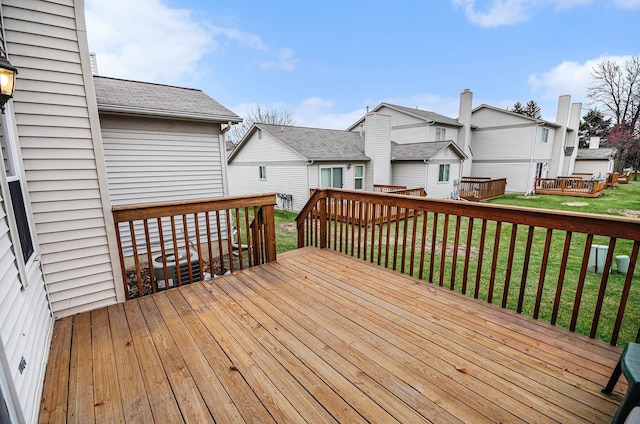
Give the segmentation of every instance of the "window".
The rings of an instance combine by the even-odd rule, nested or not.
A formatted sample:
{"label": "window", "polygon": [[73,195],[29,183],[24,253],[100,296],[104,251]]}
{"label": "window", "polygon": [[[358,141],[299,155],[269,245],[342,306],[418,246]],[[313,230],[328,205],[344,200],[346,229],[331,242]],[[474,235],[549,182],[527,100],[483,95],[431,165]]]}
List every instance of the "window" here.
{"label": "window", "polygon": [[[2,117],[2,124],[0,130],[0,144],[7,183],[9,191],[8,194],[3,193],[3,199],[8,208],[10,200],[13,213],[9,219],[15,222],[9,222],[11,231],[12,243],[17,247],[18,243],[23,261],[20,265],[21,273],[26,273],[23,266],[29,262],[34,256],[35,251],[32,237],[28,211],[25,202],[24,191],[17,153],[16,146],[11,128],[8,122],[11,118],[11,112],[8,108],[6,112]],[[24,286],[26,286],[26,275],[21,277]]]}
{"label": "window", "polygon": [[438,182],[448,182],[449,180],[450,164],[440,164],[439,167],[439,173]]}
{"label": "window", "polygon": [[334,167],[332,168],[320,168],[320,186],[322,187],[343,188],[343,167]]}
{"label": "window", "polygon": [[259,166],[259,179],[264,181],[265,180],[267,179],[266,166]]}
{"label": "window", "polygon": [[436,127],[436,140],[438,141],[442,141],[446,140],[446,128],[440,127]]}
{"label": "window", "polygon": [[541,142],[543,143],[547,143],[548,141],[549,129],[547,128],[542,128],[541,138]]}
{"label": "window", "polygon": [[356,190],[360,190],[364,189],[364,165],[355,165],[354,170],[354,187]]}

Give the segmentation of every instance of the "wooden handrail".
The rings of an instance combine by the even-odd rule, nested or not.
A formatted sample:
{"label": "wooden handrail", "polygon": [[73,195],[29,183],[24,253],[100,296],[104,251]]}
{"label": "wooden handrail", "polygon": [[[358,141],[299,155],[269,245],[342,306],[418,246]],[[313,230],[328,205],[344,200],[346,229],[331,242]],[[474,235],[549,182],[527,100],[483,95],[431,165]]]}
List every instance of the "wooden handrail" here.
{"label": "wooden handrail", "polygon": [[[571,330],[606,339],[613,344],[617,343],[624,318],[627,326],[639,327],[639,306],[629,318],[624,316],[632,286],[640,244],[640,220],[631,218],[414,197],[392,194],[333,189],[318,189],[297,218],[299,248],[310,245],[329,248],[453,289],[549,322],[554,325],[561,324]],[[629,256],[629,267],[626,275],[609,272],[619,255]],[[597,266],[601,273],[591,272],[592,250],[599,251],[605,247],[604,261]],[[617,290],[615,299],[609,299],[608,283]],[[368,210],[375,215],[364,221],[358,219]]]}
{"label": "wooden handrail", "polygon": [[241,269],[276,260],[274,211],[276,193],[260,195],[205,199],[114,207],[112,211],[123,274],[124,288],[127,299],[196,281],[237,269]]}

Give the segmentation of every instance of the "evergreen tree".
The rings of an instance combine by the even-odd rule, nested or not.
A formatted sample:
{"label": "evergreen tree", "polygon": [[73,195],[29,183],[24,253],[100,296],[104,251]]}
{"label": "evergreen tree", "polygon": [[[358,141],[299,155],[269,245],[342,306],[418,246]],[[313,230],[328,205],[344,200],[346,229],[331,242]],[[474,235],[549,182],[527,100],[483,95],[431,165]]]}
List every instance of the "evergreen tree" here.
{"label": "evergreen tree", "polygon": [[533,100],[530,100],[526,105],[524,109],[524,114],[531,117],[536,119],[540,119],[541,117],[541,110],[537,103]]}
{"label": "evergreen tree", "polygon": [[592,107],[582,119],[579,129],[579,148],[587,148],[589,145],[589,139],[592,137],[599,137],[604,141],[606,141],[612,128],[611,118],[605,118],[605,115],[600,111]]}

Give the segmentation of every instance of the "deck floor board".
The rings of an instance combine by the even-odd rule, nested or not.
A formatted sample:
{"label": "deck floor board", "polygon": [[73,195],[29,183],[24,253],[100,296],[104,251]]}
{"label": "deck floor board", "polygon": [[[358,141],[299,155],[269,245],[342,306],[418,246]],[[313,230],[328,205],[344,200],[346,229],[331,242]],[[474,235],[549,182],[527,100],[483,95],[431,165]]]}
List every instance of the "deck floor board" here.
{"label": "deck floor board", "polygon": [[609,423],[626,387],[622,380],[612,397],[599,393],[620,353],[619,349],[412,278],[333,251],[307,248],[281,254],[276,262],[98,310],[56,321],[39,422],[210,422],[582,422]]}

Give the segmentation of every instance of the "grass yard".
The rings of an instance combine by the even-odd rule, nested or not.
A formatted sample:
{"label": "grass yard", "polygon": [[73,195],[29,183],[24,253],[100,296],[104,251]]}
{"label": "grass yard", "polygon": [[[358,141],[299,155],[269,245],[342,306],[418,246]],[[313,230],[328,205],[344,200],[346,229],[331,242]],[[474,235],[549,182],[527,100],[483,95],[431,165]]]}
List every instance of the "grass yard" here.
{"label": "grass yard", "polygon": [[[537,293],[542,285],[539,319],[549,322],[555,310],[558,326],[569,327],[585,239],[584,235],[576,234],[570,239],[570,254],[563,286],[559,288],[561,294],[559,304],[555,305],[559,264],[557,252],[562,252],[566,234],[562,232],[554,232],[546,277],[541,280],[539,271],[542,260],[542,248],[532,250],[541,254],[531,257],[526,283],[522,289],[525,295],[522,311],[527,315],[532,315]],[[493,296],[492,303],[500,304],[505,294],[508,309],[516,310],[524,258],[522,254],[527,237],[525,228],[518,228],[513,265],[514,269],[506,295],[503,283],[507,278],[504,269],[495,269],[495,281],[501,283],[489,289],[489,271],[493,265],[492,253],[496,230],[495,222],[487,222],[486,234],[489,250],[479,259],[474,248],[479,242],[479,222],[474,224],[473,241],[468,247],[474,258],[470,264],[467,293],[477,290],[479,298],[485,300]],[[632,183],[607,190],[601,198],[589,199],[561,196],[529,196],[509,195],[489,203],[640,217],[640,183]],[[441,257],[442,219],[438,224],[438,241],[432,245],[431,234],[433,223],[431,215],[427,223],[429,230],[426,242],[428,252],[423,259],[424,270],[421,276],[419,252],[405,253],[402,248],[389,252],[370,251],[353,253],[363,259],[375,261],[379,253],[382,258],[382,264],[391,267],[395,256],[399,263],[401,256],[412,257],[415,263],[412,275],[450,287],[453,261],[450,251],[445,257],[443,266]],[[610,275],[605,299],[596,337],[608,342],[608,338],[614,323],[617,306],[625,276],[614,272]],[[591,329],[591,319],[600,286],[601,275],[589,272],[587,276],[577,323],[576,331],[588,335]],[[280,253],[297,248],[296,213],[276,210],[276,250]],[[622,345],[634,339],[640,322],[640,304],[632,300],[640,298],[640,286],[633,284],[618,344]],[[424,218],[420,217],[407,226],[403,223],[398,225],[392,224],[388,234],[386,225],[375,227],[373,238],[383,237],[398,240],[409,240],[417,233],[417,245],[421,242],[420,229]],[[501,226],[498,249],[498,263],[507,263],[510,252],[511,225],[506,224]],[[534,246],[543,246],[547,231],[538,228],[534,234]],[[629,254],[631,242],[621,241],[616,245],[615,254]],[[463,290],[459,274],[454,277],[453,289],[457,291]],[[448,246],[453,246],[453,221],[446,236]],[[459,224],[464,235],[469,224],[468,219],[462,218]],[[457,267],[461,267],[465,255],[462,251],[456,258]],[[593,244],[607,244],[608,240],[600,240],[596,237]],[[478,267],[482,269],[482,278],[475,278]],[[372,233],[371,228],[366,231],[370,241]],[[418,231],[414,233],[412,225],[417,227]]]}

